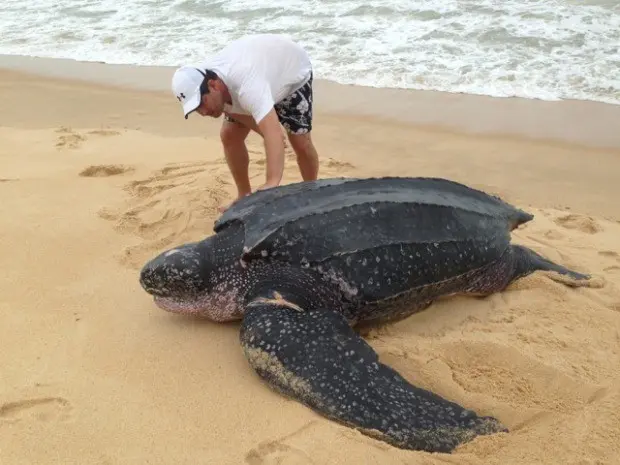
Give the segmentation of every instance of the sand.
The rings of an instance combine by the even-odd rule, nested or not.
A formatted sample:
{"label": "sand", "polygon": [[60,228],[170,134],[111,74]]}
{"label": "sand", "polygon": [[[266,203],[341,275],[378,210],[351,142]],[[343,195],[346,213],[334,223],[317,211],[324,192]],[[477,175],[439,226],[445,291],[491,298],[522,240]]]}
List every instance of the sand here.
{"label": "sand", "polygon": [[[514,239],[566,266],[596,275],[598,287],[569,288],[537,273],[488,298],[449,298],[402,322],[369,333],[368,340],[383,359],[412,381],[483,414],[498,416],[511,430],[509,434],[478,438],[449,455],[399,450],[329,421],[268,389],[250,370],[238,344],[238,324],[219,325],[169,314],[157,309],[138,284],[137,273],[143,262],[165,248],[209,235],[219,207],[235,192],[218,139],[219,122],[198,117],[185,121],[167,89],[170,70],[72,64],[71,75],[54,60],[22,60],[30,70],[3,59],[0,74],[0,195],[2,276],[0,280],[2,344],[0,355],[0,464],[5,465],[40,464],[381,464],[536,464],[587,465],[620,463],[620,206],[620,172],[619,107],[581,102],[550,102],[355,88],[318,82],[315,139],[321,158],[320,176],[434,175],[448,177],[499,195],[536,215],[534,220],[514,233]],[[263,181],[264,159],[260,138],[249,137],[253,185]],[[285,182],[300,180],[292,152],[288,149]]]}

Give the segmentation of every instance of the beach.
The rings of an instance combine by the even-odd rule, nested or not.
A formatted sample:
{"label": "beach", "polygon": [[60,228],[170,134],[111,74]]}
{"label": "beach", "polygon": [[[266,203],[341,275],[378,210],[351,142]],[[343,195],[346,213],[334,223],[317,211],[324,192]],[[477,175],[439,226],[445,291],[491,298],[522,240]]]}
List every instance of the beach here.
{"label": "beach", "polygon": [[[401,450],[328,420],[271,390],[252,372],[239,346],[238,323],[218,324],[170,314],[158,309],[137,282],[143,263],[167,248],[210,235],[220,206],[233,199],[234,187],[219,140],[220,121],[196,116],[185,120],[168,87],[173,68],[111,65],[38,58],[2,57],[0,64],[0,180],[3,274],[0,284],[0,323],[2,330],[0,401],[0,465],[102,464],[417,464],[528,464],[594,465],[620,463],[620,204],[620,134],[620,106],[588,101],[549,101],[350,86],[316,80],[314,138],[320,158],[319,176],[441,176],[493,193],[535,215],[534,220],[513,232],[513,239],[563,265],[595,276],[595,286],[571,288],[536,273],[487,298],[450,297],[403,321],[374,330],[366,337],[381,359],[416,384],[485,415],[494,415],[510,428],[510,433],[476,438],[449,455]],[[264,180],[264,153],[259,136],[249,136],[251,180],[256,188]],[[288,148],[284,183],[301,180],[292,151]]]}

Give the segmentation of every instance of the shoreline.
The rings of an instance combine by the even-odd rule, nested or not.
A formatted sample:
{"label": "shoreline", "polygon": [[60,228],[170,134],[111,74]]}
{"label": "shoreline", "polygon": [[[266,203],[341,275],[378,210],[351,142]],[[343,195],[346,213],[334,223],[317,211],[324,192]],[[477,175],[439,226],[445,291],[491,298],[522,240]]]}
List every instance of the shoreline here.
{"label": "shoreline", "polygon": [[[315,79],[315,114],[378,120],[398,124],[412,124],[420,128],[509,137],[524,137],[533,140],[575,144],[598,148],[620,148],[620,105],[592,101],[578,100],[549,101],[516,97],[495,97],[438,91],[356,86]],[[169,80],[174,67],[124,65],[66,59],[8,55],[0,55],[0,70],[28,75],[142,92],[155,92],[170,99]]]}

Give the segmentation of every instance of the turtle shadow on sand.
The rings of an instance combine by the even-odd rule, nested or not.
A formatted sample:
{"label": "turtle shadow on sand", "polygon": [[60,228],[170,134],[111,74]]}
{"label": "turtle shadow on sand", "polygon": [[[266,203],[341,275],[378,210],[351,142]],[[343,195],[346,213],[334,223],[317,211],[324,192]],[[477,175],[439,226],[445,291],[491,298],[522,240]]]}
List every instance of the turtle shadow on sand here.
{"label": "turtle shadow on sand", "polygon": [[511,231],[533,219],[532,215],[488,194],[445,179],[388,177],[367,179],[337,178],[291,184],[258,192],[238,201],[215,222],[213,236],[161,252],[145,264],[140,273],[140,284],[163,310],[202,317],[218,322],[241,321],[240,343],[251,367],[269,386],[328,418],[400,448],[446,453],[478,436],[509,431],[498,419],[479,414],[412,384],[392,368],[380,362],[374,349],[356,332],[357,328],[400,320],[429,306],[436,299],[456,294],[482,296],[500,292],[516,280],[539,270],[569,286],[589,285],[590,277],[557,264],[526,247],[511,243]]}

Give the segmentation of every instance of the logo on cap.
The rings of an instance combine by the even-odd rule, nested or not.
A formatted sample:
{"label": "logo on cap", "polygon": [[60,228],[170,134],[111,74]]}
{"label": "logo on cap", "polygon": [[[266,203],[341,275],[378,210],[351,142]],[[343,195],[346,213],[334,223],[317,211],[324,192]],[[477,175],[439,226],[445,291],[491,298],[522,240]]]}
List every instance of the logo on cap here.
{"label": "logo on cap", "polygon": [[181,94],[177,95],[177,99],[180,101],[185,99],[186,97],[184,93],[179,93]]}

